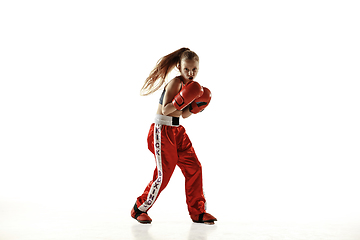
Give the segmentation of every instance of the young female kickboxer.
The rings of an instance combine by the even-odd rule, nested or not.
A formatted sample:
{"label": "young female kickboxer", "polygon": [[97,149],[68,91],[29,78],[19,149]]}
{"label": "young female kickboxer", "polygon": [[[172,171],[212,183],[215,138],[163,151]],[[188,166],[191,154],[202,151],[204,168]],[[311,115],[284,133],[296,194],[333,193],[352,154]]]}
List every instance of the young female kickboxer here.
{"label": "young female kickboxer", "polygon": [[155,155],[156,165],[152,181],[150,181],[142,195],[139,196],[131,212],[131,216],[141,223],[151,223],[152,220],[147,213],[168,183],[173,172],[176,166],[179,166],[185,178],[186,200],[190,217],[195,222],[213,224],[217,219],[205,211],[205,200],[203,192],[202,175],[202,167],[198,160],[191,142],[183,127],[179,123],[180,116],[186,118],[203,110],[209,104],[211,97],[211,91],[194,81],[199,69],[199,58],[196,53],[187,48],[182,48],[165,56],[159,60],[156,66],[150,74],[141,90],[141,95],[147,95],[156,91],[162,86],[168,73],[172,71],[174,67],[178,68],[181,74],[170,81],[165,87],[160,98],[156,115],[154,122],[151,126],[148,136],[148,148]]}

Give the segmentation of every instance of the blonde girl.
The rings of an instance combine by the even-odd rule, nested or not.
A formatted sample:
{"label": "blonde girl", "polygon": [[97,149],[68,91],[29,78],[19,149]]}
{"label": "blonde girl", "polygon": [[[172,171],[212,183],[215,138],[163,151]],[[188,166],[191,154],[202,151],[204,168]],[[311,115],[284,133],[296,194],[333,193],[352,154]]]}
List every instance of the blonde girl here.
{"label": "blonde girl", "polygon": [[[184,127],[180,125],[179,121],[180,117],[187,118],[193,114],[201,112],[209,104],[211,97],[211,91],[194,81],[197,75],[199,68],[199,58],[196,53],[187,48],[182,48],[161,58],[146,80],[141,90],[141,95],[147,95],[156,91],[163,85],[168,74],[176,67],[180,71],[180,75],[171,80],[164,88],[159,101],[155,119],[150,128],[148,136],[148,148],[155,155],[156,167],[153,175],[153,179],[149,182],[144,191],[137,199],[135,204],[131,212],[132,217],[141,223],[151,223],[152,220],[147,213],[168,183],[176,166],[180,168],[185,178],[186,200],[190,217],[195,222],[201,223],[214,224],[217,219],[205,211],[205,207],[206,203],[203,192],[202,175],[202,167],[196,155],[193,147]],[[175,204],[171,207],[177,208]]]}

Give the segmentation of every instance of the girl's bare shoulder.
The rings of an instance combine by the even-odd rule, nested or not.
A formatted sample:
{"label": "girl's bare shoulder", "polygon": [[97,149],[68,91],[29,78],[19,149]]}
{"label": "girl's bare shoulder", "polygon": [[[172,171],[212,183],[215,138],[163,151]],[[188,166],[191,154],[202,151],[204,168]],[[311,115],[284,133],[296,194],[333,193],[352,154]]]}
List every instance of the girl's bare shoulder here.
{"label": "girl's bare shoulder", "polygon": [[171,80],[170,81],[165,87],[168,91],[168,89],[179,90],[182,84],[182,81],[180,77],[178,76],[176,77]]}

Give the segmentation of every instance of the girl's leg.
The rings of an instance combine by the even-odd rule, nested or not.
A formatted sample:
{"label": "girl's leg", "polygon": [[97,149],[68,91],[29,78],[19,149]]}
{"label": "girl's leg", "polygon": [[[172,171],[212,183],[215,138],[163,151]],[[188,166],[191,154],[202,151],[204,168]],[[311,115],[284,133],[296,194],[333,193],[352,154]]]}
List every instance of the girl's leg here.
{"label": "girl's leg", "polygon": [[205,211],[205,203],[206,203],[203,192],[202,175],[202,168],[200,162],[199,162],[191,143],[186,134],[184,140],[186,148],[186,149],[178,152],[179,159],[178,160],[178,165],[182,172],[185,177],[185,181],[186,199],[188,207],[189,215],[193,221],[199,223],[214,224],[214,221],[218,221],[215,217]]}
{"label": "girl's leg", "polygon": [[157,124],[152,124],[149,132],[148,139],[149,150],[154,154],[156,162],[156,166],[153,177],[152,181],[150,181],[142,195],[138,197],[136,202],[136,206],[139,210],[143,212],[147,212],[152,206],[161,192],[167,185],[172,175],[176,165],[177,159],[177,151],[175,146],[170,140],[168,135],[171,134],[171,127]]}
{"label": "girl's leg", "polygon": [[202,171],[202,167],[197,157],[191,143],[189,148],[183,151],[179,151],[178,154],[179,157],[178,164],[185,178],[185,184],[186,198],[188,209],[190,215],[197,215],[201,214],[205,212],[205,198],[203,192]]}

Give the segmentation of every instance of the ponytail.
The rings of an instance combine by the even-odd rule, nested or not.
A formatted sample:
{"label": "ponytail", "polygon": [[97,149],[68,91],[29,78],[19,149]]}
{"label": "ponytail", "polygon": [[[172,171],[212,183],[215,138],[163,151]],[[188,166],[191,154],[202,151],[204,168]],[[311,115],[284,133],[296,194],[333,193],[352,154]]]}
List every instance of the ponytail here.
{"label": "ponytail", "polygon": [[[145,96],[150,94],[158,90],[163,84],[164,83],[167,76],[173,69],[176,65],[180,63],[181,58],[184,52],[193,52],[188,48],[181,48],[161,58],[157,63],[155,67],[151,72],[145,81],[145,82],[140,92],[140,95]],[[194,54],[197,56],[195,52]]]}

